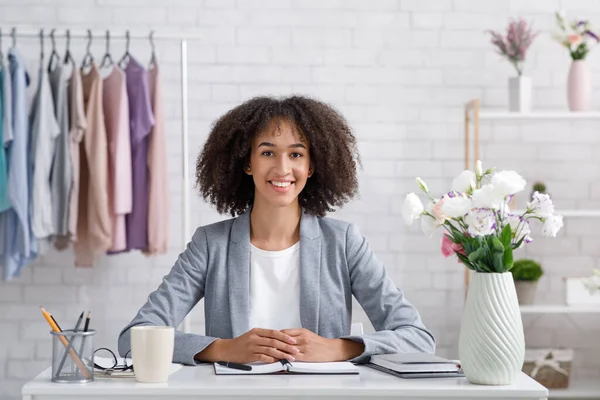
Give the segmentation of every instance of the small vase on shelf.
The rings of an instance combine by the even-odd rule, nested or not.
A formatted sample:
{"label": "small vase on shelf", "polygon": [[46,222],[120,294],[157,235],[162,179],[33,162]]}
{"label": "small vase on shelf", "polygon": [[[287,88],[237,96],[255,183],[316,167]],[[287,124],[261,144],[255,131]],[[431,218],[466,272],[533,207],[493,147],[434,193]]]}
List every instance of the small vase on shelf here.
{"label": "small vase on shelf", "polygon": [[509,111],[514,112],[522,112],[526,113],[531,111],[531,102],[532,82],[530,77],[520,75],[518,76],[509,78]]}
{"label": "small vase on shelf", "polygon": [[587,111],[590,109],[592,89],[591,84],[591,76],[589,68],[585,60],[582,59],[578,60],[573,60],[569,70],[568,79],[568,105],[570,110],[576,112]]}

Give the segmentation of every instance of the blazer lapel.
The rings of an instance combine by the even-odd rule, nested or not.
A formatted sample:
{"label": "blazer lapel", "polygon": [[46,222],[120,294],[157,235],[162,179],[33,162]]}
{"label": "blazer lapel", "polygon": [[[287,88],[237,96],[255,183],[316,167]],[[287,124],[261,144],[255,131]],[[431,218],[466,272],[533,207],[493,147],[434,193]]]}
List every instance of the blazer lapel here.
{"label": "blazer lapel", "polygon": [[247,211],[234,220],[231,230],[231,242],[228,251],[227,270],[229,297],[230,312],[232,332],[233,337],[237,337],[248,331],[249,327],[249,298],[250,240],[250,211]]}
{"label": "blazer lapel", "polygon": [[321,252],[320,229],[317,217],[311,214],[302,213],[300,225],[300,314],[302,327],[318,334],[320,281],[321,261]]}

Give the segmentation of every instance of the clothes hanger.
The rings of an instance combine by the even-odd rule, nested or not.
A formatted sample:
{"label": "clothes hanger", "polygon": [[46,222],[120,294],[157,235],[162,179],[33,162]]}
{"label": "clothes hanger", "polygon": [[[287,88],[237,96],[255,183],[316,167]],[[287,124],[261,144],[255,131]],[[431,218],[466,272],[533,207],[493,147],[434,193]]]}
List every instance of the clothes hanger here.
{"label": "clothes hanger", "polygon": [[129,52],[130,40],[130,34],[128,29],[126,32],[126,49],[125,53],[119,62],[119,64],[121,68],[125,68],[131,57]]}
{"label": "clothes hanger", "polygon": [[4,59],[4,55],[2,49],[2,30],[0,26],[0,64],[2,64]]}
{"label": "clothes hanger", "polygon": [[57,51],[56,50],[55,33],[55,29],[52,29],[50,33],[51,42],[52,46],[52,51],[49,59],[48,68],[48,72],[52,71],[56,66],[55,61],[57,65],[60,61],[60,57]]}
{"label": "clothes hanger", "polygon": [[66,49],[64,58],[63,63],[65,64],[69,62],[70,62],[75,65],[75,61],[71,54],[70,49],[70,41],[71,37],[69,28],[66,31]]}
{"label": "clothes hanger", "polygon": [[16,48],[16,28],[13,27],[11,30],[12,44],[11,50]]}
{"label": "clothes hanger", "polygon": [[86,68],[92,65],[94,61],[93,56],[90,50],[91,49],[92,39],[92,34],[90,29],[87,30],[88,41],[86,49],[86,53],[82,62],[82,68]]}
{"label": "clothes hanger", "polygon": [[106,50],[105,55],[104,55],[100,65],[100,68],[109,67],[113,65],[114,63],[110,53],[110,31],[106,29]]}
{"label": "clothes hanger", "polygon": [[149,35],[149,39],[151,47],[151,56],[149,66],[150,69],[157,66],[157,61],[156,57],[154,40],[153,39],[154,31],[151,31]]}
{"label": "clothes hanger", "polygon": [[43,66],[44,60],[44,55],[45,57],[44,50],[44,30],[42,29],[41,28],[39,33],[40,43],[40,61],[42,66]]}

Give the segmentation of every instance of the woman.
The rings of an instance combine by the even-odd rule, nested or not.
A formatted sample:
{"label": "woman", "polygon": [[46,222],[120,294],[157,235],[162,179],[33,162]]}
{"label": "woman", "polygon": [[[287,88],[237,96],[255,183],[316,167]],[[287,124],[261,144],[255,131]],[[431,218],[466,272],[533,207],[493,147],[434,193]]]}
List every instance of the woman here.
{"label": "woman", "polygon": [[[216,122],[197,161],[196,176],[201,195],[216,207],[217,211],[238,217],[198,228],[187,247],[163,281],[119,337],[119,351],[123,356],[130,348],[130,327],[137,325],[163,325],[177,327],[199,300],[205,298],[205,336],[176,332],[173,362],[193,365],[197,362],[228,361],[244,363],[253,361],[272,362],[281,359],[304,361],[363,361],[373,354],[409,352],[435,352],[434,337],[424,326],[417,311],[404,297],[375,256],[355,225],[323,216],[351,199],[357,192],[356,162],[359,162],[355,139],[345,119],[328,105],[312,99],[295,96],[281,100],[265,97],[254,98],[231,110]],[[353,294],[365,310],[377,332],[360,336],[349,336]]]}

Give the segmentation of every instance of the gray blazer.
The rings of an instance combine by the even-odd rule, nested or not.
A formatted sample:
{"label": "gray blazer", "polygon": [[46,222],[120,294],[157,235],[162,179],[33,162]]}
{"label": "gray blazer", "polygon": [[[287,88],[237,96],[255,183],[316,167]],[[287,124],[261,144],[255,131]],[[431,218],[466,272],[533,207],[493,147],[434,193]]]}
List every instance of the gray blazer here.
{"label": "gray blazer", "polygon": [[[365,239],[354,224],[330,218],[302,213],[300,225],[300,311],[302,327],[328,338],[344,338],[363,343],[365,347],[364,353],[351,361],[360,362],[368,360],[368,356],[375,354],[413,352],[435,352],[435,342],[433,336],[423,324],[417,311],[407,300],[387,274],[383,264],[376,258]],[[205,298],[205,336],[176,331],[173,362],[195,365],[194,356],[218,338],[234,338],[250,330],[249,320],[250,216],[249,211],[238,217],[198,228],[187,247],[158,288],[154,291],[132,321],[120,333],[118,343],[119,352],[123,356],[130,348],[130,327],[138,325],[178,326],[200,299]],[[352,294],[359,301],[377,332],[360,336],[349,336],[352,319]]]}

